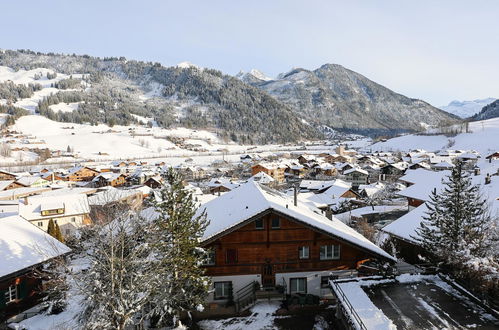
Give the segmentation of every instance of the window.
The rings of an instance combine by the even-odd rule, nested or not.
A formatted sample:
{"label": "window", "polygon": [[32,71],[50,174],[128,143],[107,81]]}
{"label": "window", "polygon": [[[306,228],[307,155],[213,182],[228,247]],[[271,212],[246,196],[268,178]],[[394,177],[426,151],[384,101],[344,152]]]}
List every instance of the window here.
{"label": "window", "polygon": [[330,277],[328,276],[322,276],[321,279],[321,288],[329,288],[329,281]]}
{"label": "window", "polygon": [[18,286],[16,285],[11,285],[13,286],[9,286],[5,292],[5,302],[8,303],[14,302],[14,301],[18,299]]}
{"label": "window", "polygon": [[238,259],[237,258],[237,250],[235,249],[227,249],[226,254],[226,263],[229,264],[233,264],[237,263]]}
{"label": "window", "polygon": [[207,258],[204,260],[203,265],[215,265],[216,261],[216,251],[211,249],[207,251]]}
{"label": "window", "polygon": [[290,278],[290,293],[306,293],[307,291],[307,283],[306,278]]}
{"label": "window", "polygon": [[259,219],[255,220],[255,229],[262,230],[260,229],[264,229],[264,220],[262,219]]}
{"label": "window", "polygon": [[302,246],[300,247],[299,248],[299,259],[308,259],[309,257],[309,247],[307,246]]}
{"label": "window", "polygon": [[43,222],[38,222],[38,226],[41,227],[43,227]]}
{"label": "window", "polygon": [[272,219],[271,227],[274,229],[280,228],[280,219],[277,217],[276,217]]}
{"label": "window", "polygon": [[70,229],[65,229],[65,234],[68,235],[70,234]]}
{"label": "window", "polygon": [[320,259],[323,260],[333,260],[340,259],[340,246],[338,245],[328,245],[326,246],[321,246],[320,249]]}
{"label": "window", "polygon": [[76,222],[76,218],[74,217],[72,217],[71,220],[73,223]]}
{"label": "window", "polygon": [[232,284],[232,282],[228,281],[224,282],[214,282],[214,299],[228,299],[229,297]]}

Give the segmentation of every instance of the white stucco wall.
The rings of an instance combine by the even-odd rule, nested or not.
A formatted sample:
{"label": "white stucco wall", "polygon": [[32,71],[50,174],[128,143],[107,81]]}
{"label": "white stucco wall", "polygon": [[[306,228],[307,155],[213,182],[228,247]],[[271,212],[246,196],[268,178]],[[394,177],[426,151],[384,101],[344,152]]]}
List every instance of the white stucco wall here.
{"label": "white stucco wall", "polygon": [[214,291],[213,282],[221,282],[230,281],[232,282],[234,299],[237,300],[237,291],[250,283],[255,281],[261,284],[261,274],[251,274],[249,275],[217,276],[211,277],[212,284],[210,288],[210,292],[207,299],[208,302],[222,302],[225,300],[214,300]]}

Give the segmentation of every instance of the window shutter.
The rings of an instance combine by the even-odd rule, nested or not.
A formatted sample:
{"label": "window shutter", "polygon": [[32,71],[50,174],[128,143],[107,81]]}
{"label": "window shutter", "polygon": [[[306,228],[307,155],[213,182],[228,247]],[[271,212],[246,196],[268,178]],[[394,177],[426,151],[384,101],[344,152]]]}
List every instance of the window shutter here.
{"label": "window shutter", "polygon": [[5,298],[5,294],[6,292],[2,290],[0,290],[0,309],[5,307],[6,305]]}
{"label": "window shutter", "polygon": [[18,287],[18,294],[19,299],[23,299],[28,296],[28,286],[26,282],[26,280],[22,280]]}

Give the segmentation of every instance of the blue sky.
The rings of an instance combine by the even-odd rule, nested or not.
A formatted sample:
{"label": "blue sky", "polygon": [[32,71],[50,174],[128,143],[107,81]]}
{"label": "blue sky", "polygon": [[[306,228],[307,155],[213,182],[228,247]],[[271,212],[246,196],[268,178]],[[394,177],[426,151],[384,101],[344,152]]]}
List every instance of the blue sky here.
{"label": "blue sky", "polygon": [[7,49],[27,48],[39,51],[86,54],[98,56],[124,56],[135,59],[161,62],[165,65],[172,65],[184,61],[234,74],[241,70],[256,68],[271,76],[295,67],[314,69],[325,63],[337,63],[360,73],[371,79],[407,96],[423,99],[435,105],[444,105],[454,99],[465,100],[499,96],[499,1],[490,0],[458,1],[382,1],[276,1],[267,0],[233,1],[147,1],[105,1],[41,1],[0,1],[0,48]]}

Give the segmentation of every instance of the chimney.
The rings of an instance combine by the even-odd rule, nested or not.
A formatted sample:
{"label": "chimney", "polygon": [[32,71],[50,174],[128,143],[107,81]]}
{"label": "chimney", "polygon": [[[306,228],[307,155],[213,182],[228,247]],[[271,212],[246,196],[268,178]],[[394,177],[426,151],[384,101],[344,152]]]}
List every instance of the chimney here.
{"label": "chimney", "polygon": [[25,205],[28,205],[28,196],[24,196],[23,199]]}
{"label": "chimney", "polygon": [[491,182],[491,178],[489,173],[487,173],[487,176],[485,178],[485,184],[490,184]]}
{"label": "chimney", "polygon": [[332,210],[329,207],[327,210],[326,208],[326,212],[325,216],[330,220],[332,220],[333,214]]}
{"label": "chimney", "polygon": [[297,194],[298,196],[297,188],[298,187],[294,186],[294,206],[297,206]]}
{"label": "chimney", "polygon": [[480,175],[480,168],[479,167],[475,167],[474,171],[474,175],[476,176]]}

